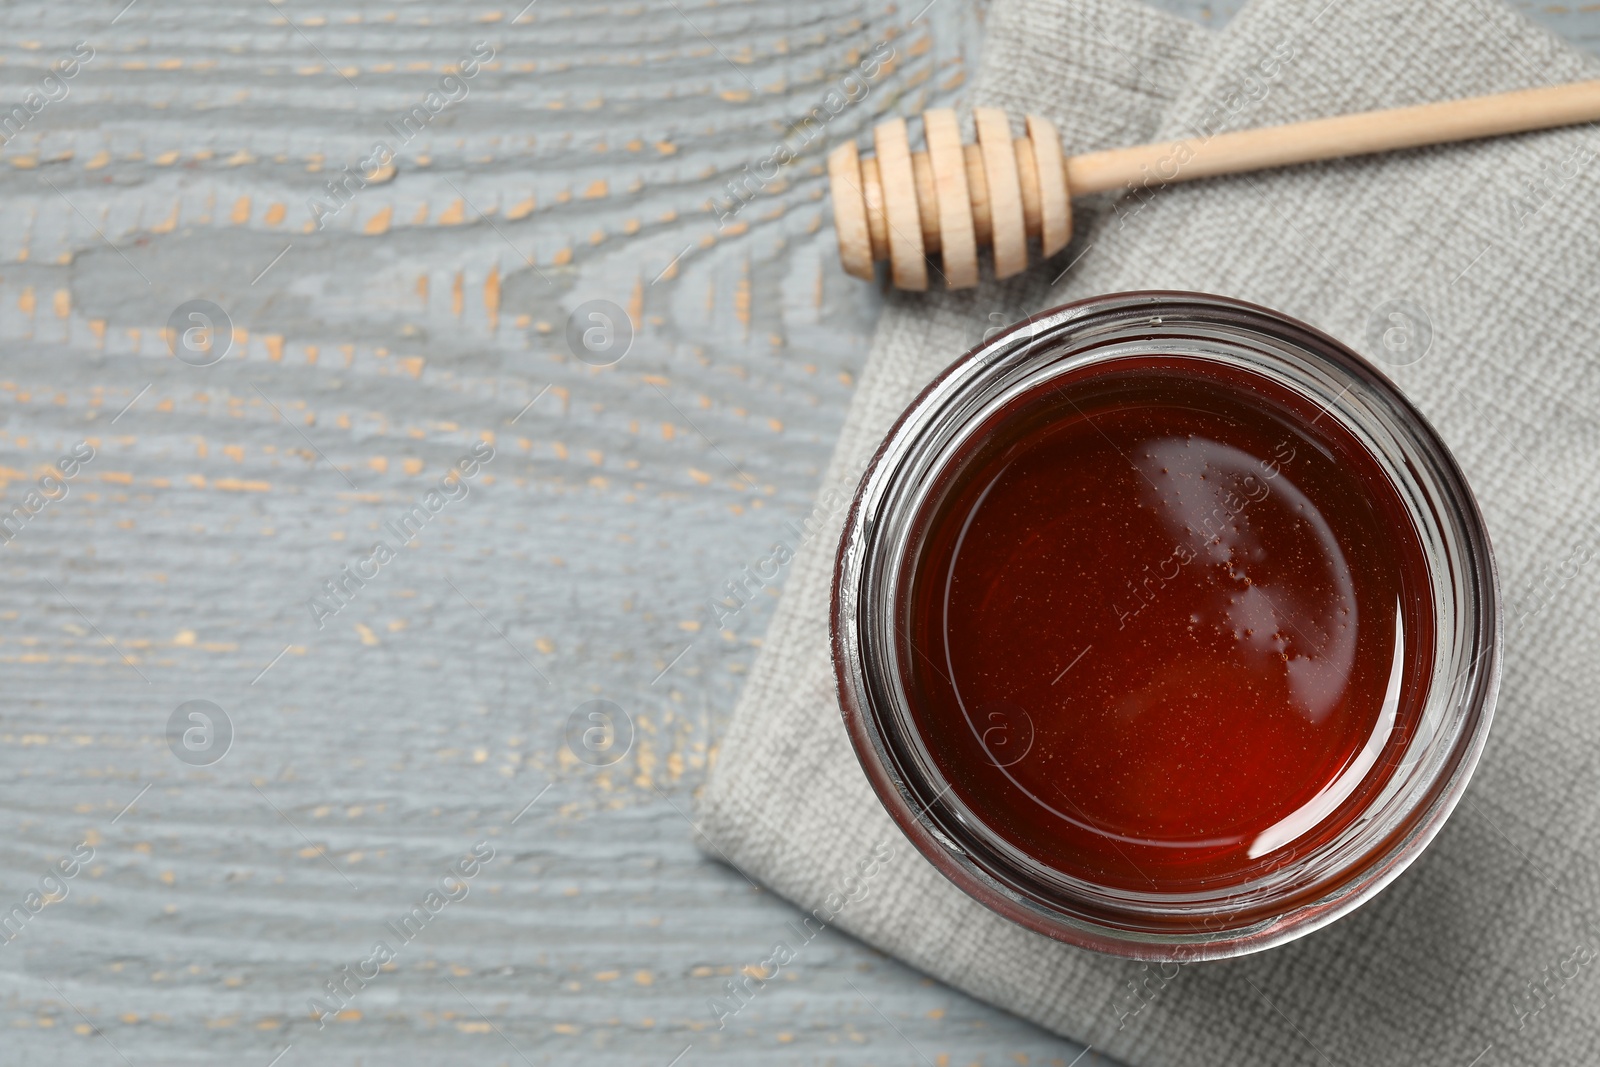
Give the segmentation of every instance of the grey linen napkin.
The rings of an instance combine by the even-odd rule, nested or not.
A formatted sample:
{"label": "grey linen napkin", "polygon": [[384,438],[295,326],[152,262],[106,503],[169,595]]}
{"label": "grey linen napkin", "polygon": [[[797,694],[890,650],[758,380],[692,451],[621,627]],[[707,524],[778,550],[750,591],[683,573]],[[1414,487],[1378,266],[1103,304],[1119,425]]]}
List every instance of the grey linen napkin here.
{"label": "grey linen napkin", "polygon": [[[1057,260],[1008,283],[962,293],[892,296],[811,521],[818,529],[801,551],[700,801],[702,826],[717,852],[805,909],[954,986],[1135,1065],[1600,1064],[1600,800],[1600,622],[1594,613],[1600,550],[1600,184],[1597,129],[1584,127],[1208,181],[1079,209],[1079,235]],[[1259,302],[1311,322],[1379,360],[1397,358],[1379,339],[1391,300],[1426,314],[1430,331],[1413,331],[1408,352],[1425,356],[1390,372],[1448,440],[1478,495],[1496,546],[1507,606],[1505,675],[1495,728],[1467,797],[1425,856],[1378,897],[1332,926],[1269,952],[1227,962],[1158,967],[1094,956],[1020,929],[963,896],[899,837],[860,770],[839,719],[827,639],[831,562],[854,478],[904,405],[992,322],[1092,294],[1140,288],[1199,289]],[[1121,0],[996,0],[976,102],[1052,117],[1073,151],[1596,77],[1594,62],[1490,0],[1259,0],[1216,35]]]}

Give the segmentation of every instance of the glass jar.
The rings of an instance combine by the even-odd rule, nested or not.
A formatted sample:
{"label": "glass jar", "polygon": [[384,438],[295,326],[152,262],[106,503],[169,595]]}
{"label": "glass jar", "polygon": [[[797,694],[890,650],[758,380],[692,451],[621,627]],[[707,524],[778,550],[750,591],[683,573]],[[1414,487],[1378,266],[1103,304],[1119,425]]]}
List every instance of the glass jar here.
{"label": "glass jar", "polygon": [[[831,635],[842,713],[857,755],[883,805],[927,860],[974,899],[1027,928],[1084,948],[1137,959],[1182,961],[1237,956],[1296,938],[1348,912],[1398,876],[1433,838],[1465,790],[1490,726],[1501,668],[1500,598],[1491,544],[1469,487],[1446,447],[1419,412],[1374,366],[1329,336],[1269,309],[1202,293],[1144,292],[1102,296],[1041,313],[965,354],[929,385],[893,426],[861,482],[837,553]],[[1137,547],[1169,537],[1173,550],[1103,611],[1105,594]],[[1287,433],[1277,455],[1249,450],[1247,428],[1257,409],[1263,424]],[[1286,566],[1298,575],[1305,602],[1325,605],[1321,621],[1284,607]],[[1328,748],[1315,777],[1299,781],[1302,733]],[[1321,543],[1356,579],[1300,558]],[[1196,431],[1208,418],[1239,429],[1241,445]],[[1029,501],[1055,501],[1065,526],[1028,514]],[[1333,483],[1363,487],[1366,503],[1339,505]],[[1195,641],[1190,673],[1172,683],[1173,662]],[[1240,502],[1197,519],[1196,499]],[[1040,530],[1077,531],[1059,544],[1042,544]],[[1345,742],[1328,731],[1341,714],[1353,725]],[[1112,536],[1113,519],[1149,536]],[[1381,584],[1360,577],[1389,557]],[[1258,693],[1260,678],[1276,686],[1277,705]]]}

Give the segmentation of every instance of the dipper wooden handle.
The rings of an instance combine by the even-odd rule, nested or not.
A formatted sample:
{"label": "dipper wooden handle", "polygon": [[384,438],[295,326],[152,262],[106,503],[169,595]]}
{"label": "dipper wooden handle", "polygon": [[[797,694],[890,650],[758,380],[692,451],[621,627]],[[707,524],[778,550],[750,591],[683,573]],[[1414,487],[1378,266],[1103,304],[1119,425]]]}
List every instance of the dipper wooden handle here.
{"label": "dipper wooden handle", "polygon": [[1429,104],[1370,112],[1065,157],[1055,125],[1039,116],[1026,116],[1026,136],[1014,139],[1007,114],[997,109],[974,109],[977,144],[961,145],[955,113],[944,108],[923,113],[926,150],[912,152],[905,119],[893,119],[874,128],[877,158],[861,158],[853,141],[829,154],[829,172],[841,258],[847,274],[873,279],[875,260],[889,259],[896,288],[927,289],[927,256],[939,252],[949,289],[966,288],[977,284],[977,247],[992,247],[996,277],[1010,277],[1027,267],[1029,238],[1036,239],[1045,258],[1065,247],[1071,235],[1070,198],[1122,188],[1129,190],[1231,173],[1549,128],[1600,119],[1600,80]]}

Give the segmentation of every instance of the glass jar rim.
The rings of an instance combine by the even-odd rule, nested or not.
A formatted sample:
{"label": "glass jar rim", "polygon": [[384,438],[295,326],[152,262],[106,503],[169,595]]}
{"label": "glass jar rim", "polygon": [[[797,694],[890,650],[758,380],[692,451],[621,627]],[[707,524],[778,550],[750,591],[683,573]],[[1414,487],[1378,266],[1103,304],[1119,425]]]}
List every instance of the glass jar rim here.
{"label": "glass jar rim", "polygon": [[[1037,314],[961,356],[929,384],[893,425],[860,481],[839,546],[833,583],[832,646],[842,715],[859,759],[880,801],[922,854],[968,895],[1017,923],[1066,943],[1131,958],[1177,960],[1222,958],[1252,952],[1301,936],[1348,912],[1392,881],[1430,842],[1460,799],[1485,744],[1499,685],[1502,631],[1498,581],[1492,546],[1471,489],[1446,445],[1415,406],[1372,364],[1330,336],[1276,311],[1229,298],[1194,292],[1146,291],[1093,297]],[[1334,844],[1246,884],[1210,893],[1137,893],[1094,886],[1021,860],[918,755],[898,654],[899,575],[908,564],[911,527],[955,451],[1005,402],[1058,376],[1122,357],[1143,344],[1145,353],[1194,354],[1265,373],[1325,404],[1323,410],[1364,442],[1406,501],[1423,539],[1438,634],[1423,718],[1392,781]]]}

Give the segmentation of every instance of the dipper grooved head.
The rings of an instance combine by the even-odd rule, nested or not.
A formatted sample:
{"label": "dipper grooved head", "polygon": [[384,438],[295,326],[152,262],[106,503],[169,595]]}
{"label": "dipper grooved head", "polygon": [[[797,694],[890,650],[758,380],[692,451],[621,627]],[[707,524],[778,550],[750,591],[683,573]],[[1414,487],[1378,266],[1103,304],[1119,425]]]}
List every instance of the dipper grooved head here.
{"label": "dipper grooved head", "polygon": [[978,283],[978,248],[993,248],[996,277],[1010,277],[1027,267],[1029,239],[1037,239],[1043,258],[1066,246],[1071,234],[1070,196],[1059,136],[1050,120],[1027,115],[1027,137],[1012,138],[1009,118],[1000,109],[977,109],[974,113],[979,143],[963,146],[954,111],[933,108],[922,115],[926,150],[913,152],[905,120],[893,119],[874,129],[876,158],[862,160],[853,141],[831,152],[828,163],[836,227],[844,270],[854,276],[872,280],[876,260],[889,259],[894,286],[918,291],[928,287],[927,257],[937,253],[943,269],[934,268],[949,289],[970,288]]}

